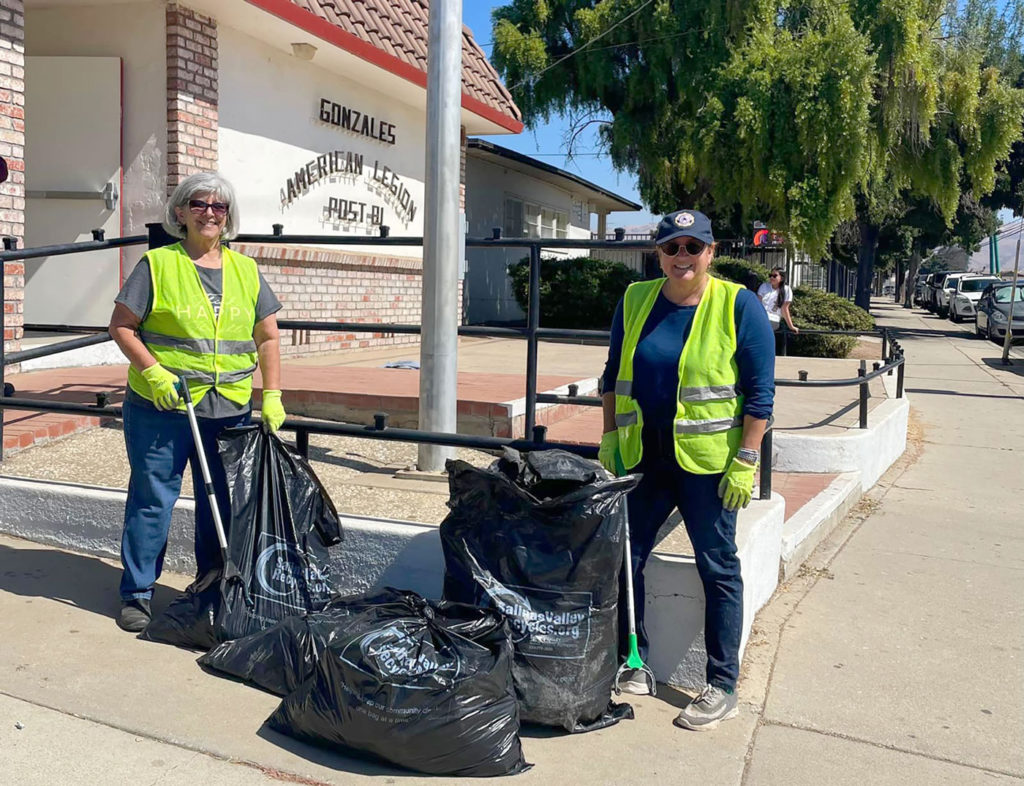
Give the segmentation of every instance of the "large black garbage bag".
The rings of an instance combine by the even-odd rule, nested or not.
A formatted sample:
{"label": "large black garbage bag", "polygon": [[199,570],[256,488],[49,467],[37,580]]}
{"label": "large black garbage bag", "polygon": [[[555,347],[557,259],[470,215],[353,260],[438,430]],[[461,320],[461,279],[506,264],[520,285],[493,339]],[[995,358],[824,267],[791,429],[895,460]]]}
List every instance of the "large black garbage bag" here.
{"label": "large black garbage bag", "polygon": [[450,512],[439,528],[446,566],[444,599],[496,608],[509,616],[515,650],[513,672],[523,720],[579,732],[602,728],[632,715],[630,706],[611,703],[609,698],[618,664],[618,582],[624,554],[625,522],[622,499],[637,482],[636,475],[616,479],[592,462],[565,451],[553,450],[522,454],[509,450],[489,468],[481,469],[461,461],[449,461]]}
{"label": "large black garbage bag", "polygon": [[267,721],[272,729],[304,741],[370,756],[422,773],[453,776],[488,776],[514,774],[527,768],[518,736],[519,713],[511,675],[512,650],[505,618],[494,610],[444,602],[427,601],[414,593],[388,589],[376,597],[342,598],[329,609],[306,618],[326,618],[344,606],[350,607],[348,617],[333,620],[330,634],[316,642],[326,627],[306,626],[307,650],[322,646],[311,677],[290,693]]}
{"label": "large black garbage bag", "polygon": [[352,615],[363,613],[373,608],[391,605],[399,611],[408,609],[408,597],[417,597],[412,593],[385,587],[382,591],[333,598],[322,611],[289,617],[263,631],[223,643],[201,656],[197,662],[206,669],[223,676],[231,677],[282,697],[294,690],[313,674],[317,662],[327,643],[346,631],[345,623]]}
{"label": "large black garbage bag", "polygon": [[225,582],[220,569],[200,577],[147,626],[140,638],[205,650],[222,642],[260,631],[287,617],[323,608],[332,596],[328,548],[342,541],[340,522],[328,494],[305,459],[259,425],[226,429],[218,439],[220,458],[225,468],[231,505],[230,522],[226,521],[229,557],[239,576]]}

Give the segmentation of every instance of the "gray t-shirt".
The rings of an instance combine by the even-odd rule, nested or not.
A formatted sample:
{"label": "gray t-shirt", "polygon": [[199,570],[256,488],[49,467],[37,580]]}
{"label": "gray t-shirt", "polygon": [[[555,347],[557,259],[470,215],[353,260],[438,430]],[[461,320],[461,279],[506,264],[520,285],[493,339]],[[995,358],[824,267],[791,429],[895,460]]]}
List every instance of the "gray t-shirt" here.
{"label": "gray t-shirt", "polygon": [[[144,257],[135,267],[124,283],[114,301],[125,306],[142,321],[147,317],[152,307],[152,279],[148,260]],[[194,406],[197,416],[208,418],[218,418],[236,416],[250,410],[250,404],[240,405],[224,397],[213,388]],[[218,316],[223,296],[223,268],[214,269],[197,266],[196,270],[213,309],[215,320]],[[259,274],[259,292],[255,309],[257,322],[279,311],[282,305],[261,274]],[[153,403],[128,388],[125,398],[135,404],[154,408]]]}

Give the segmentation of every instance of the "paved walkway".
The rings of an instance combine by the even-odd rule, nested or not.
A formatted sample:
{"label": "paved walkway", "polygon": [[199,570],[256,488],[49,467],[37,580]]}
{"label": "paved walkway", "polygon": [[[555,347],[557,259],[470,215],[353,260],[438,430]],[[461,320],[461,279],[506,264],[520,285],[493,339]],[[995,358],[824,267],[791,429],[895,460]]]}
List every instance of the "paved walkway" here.
{"label": "paved walkway", "polygon": [[[523,745],[535,767],[515,783],[614,784],[875,785],[1024,783],[1024,619],[1024,536],[1021,529],[1020,478],[1024,476],[1024,452],[1020,451],[1024,373],[1020,364],[1007,369],[997,365],[998,349],[918,313],[879,305],[881,320],[902,329],[909,362],[907,386],[914,404],[915,446],[756,619],[740,682],[741,715],[711,734],[682,733],[669,722],[686,697],[669,689],[634,701],[637,719],[600,732],[572,737],[527,731]],[[189,652],[136,640],[116,630],[111,620],[118,570],[107,562],[0,536],[0,782],[24,784],[83,783],[358,783],[433,784],[454,782],[415,776],[299,745],[260,727],[277,702],[271,696],[201,673]],[[158,593],[162,604],[186,579],[167,574]]]}
{"label": "paved walkway", "polygon": [[875,308],[881,322],[899,328],[908,359],[906,384],[920,430],[918,459],[890,472],[861,511],[862,517],[797,601],[776,599],[769,608],[781,623],[781,641],[771,667],[766,704],[750,749],[745,784],[979,784],[1024,778],[1024,536],[1021,526],[1021,480],[1024,476],[1024,362],[1007,368],[998,364],[999,348],[937,318],[887,304]]}

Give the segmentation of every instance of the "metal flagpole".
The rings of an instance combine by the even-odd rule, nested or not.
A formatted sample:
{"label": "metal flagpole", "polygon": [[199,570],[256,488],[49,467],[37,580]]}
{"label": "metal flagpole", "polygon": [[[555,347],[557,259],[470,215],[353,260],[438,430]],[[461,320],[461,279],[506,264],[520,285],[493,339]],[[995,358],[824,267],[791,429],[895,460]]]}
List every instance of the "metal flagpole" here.
{"label": "metal flagpole", "polygon": [[[430,0],[429,12],[427,107],[422,310],[421,324],[419,427],[422,431],[456,432],[457,398],[456,392],[457,364],[459,213],[461,127],[462,37],[462,0]],[[454,448],[421,444],[418,449],[418,468],[422,471],[441,471],[447,458],[454,456]]]}
{"label": "metal flagpole", "polygon": [[1010,365],[1009,355],[1010,347],[1012,342],[1013,330],[1014,309],[1018,288],[1020,260],[1021,238],[1024,233],[1024,205],[1022,205],[1022,214],[1018,224],[1014,271],[1013,281],[1007,326],[1002,355],[1002,365]]}

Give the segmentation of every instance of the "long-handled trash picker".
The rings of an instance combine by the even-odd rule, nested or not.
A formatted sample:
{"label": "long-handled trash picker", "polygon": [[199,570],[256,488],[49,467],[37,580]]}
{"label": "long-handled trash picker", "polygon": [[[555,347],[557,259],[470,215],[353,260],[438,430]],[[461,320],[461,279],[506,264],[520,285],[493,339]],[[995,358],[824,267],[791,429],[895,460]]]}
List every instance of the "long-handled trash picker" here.
{"label": "long-handled trash picker", "polygon": [[629,518],[627,502],[623,497],[623,506],[625,521],[625,546],[624,569],[626,581],[629,652],[627,659],[622,663],[615,675],[614,688],[616,694],[621,694],[620,680],[627,671],[640,672],[648,683],[650,695],[656,695],[656,681],[654,673],[644,662],[639,653],[636,629],[631,549],[629,531]]}
{"label": "long-handled trash picker", "polygon": [[183,378],[178,380],[177,388],[184,401],[189,421],[207,497],[209,502],[223,563],[221,579],[224,584],[237,581],[242,590],[243,598],[246,604],[251,606],[252,602],[244,580],[231,558],[228,549],[228,544],[204,447],[188,385]]}

